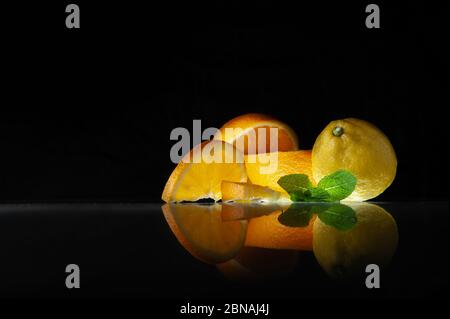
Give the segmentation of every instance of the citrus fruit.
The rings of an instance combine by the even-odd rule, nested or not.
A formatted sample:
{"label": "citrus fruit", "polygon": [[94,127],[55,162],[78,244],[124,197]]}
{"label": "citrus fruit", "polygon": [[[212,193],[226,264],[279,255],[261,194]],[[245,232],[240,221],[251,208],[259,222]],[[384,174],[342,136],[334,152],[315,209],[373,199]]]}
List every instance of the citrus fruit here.
{"label": "citrus fruit", "polygon": [[271,160],[277,162],[275,168],[272,172],[267,173],[268,164],[260,158],[262,156],[266,156],[266,154],[262,155],[245,155],[245,162],[248,178],[251,183],[263,186],[266,186],[272,189],[281,192],[286,198],[287,194],[277,183],[280,178],[286,175],[293,174],[306,174],[312,181],[311,158],[311,151],[307,150],[300,150],[298,151],[270,153],[270,155],[275,157]]}
{"label": "citrus fruit", "polygon": [[282,211],[278,211],[271,214],[251,219],[248,222],[245,246],[278,249],[311,250],[312,250],[312,232],[315,215],[311,219],[309,225],[305,227],[289,227],[282,224],[277,220]]}
{"label": "citrus fruit", "polygon": [[[231,144],[220,141],[213,141],[200,144],[188,153],[173,171],[166,184],[161,198],[166,202],[195,201],[208,198],[217,201],[221,199],[221,181],[226,180],[237,182],[245,182],[247,179],[243,155],[240,151],[236,150]],[[213,157],[218,160],[212,161]]]}
{"label": "citrus fruit", "polygon": [[165,204],[162,208],[165,218],[177,239],[188,252],[195,257],[204,262],[213,264],[217,263],[221,263],[231,259],[236,256],[245,242],[246,226],[246,221],[231,221],[223,222],[221,216],[221,204],[215,204],[211,205],[203,204]]}
{"label": "citrus fruit", "polygon": [[247,183],[243,183],[226,181],[222,181],[221,187],[222,197],[222,201],[263,201],[268,202],[273,201],[277,201],[280,197],[282,193],[273,190],[268,187]]}
{"label": "citrus fruit", "polygon": [[299,259],[299,252],[294,250],[279,250],[250,247],[244,247],[236,257],[224,263],[218,264],[217,265],[218,270],[228,279],[239,281],[255,281],[273,279],[288,274],[294,270],[298,263]]}
{"label": "citrus fruit", "polygon": [[[225,141],[234,145],[246,154],[265,153],[270,151],[270,128],[274,128],[278,129],[278,151],[289,151],[298,149],[298,139],[296,133],[287,124],[267,115],[255,113],[250,113],[239,116],[229,121],[221,127],[214,137],[216,139]],[[264,138],[264,137],[261,133],[265,134],[265,141],[263,140],[264,149],[259,147],[258,141],[258,137]]]}
{"label": "citrus fruit", "polygon": [[356,213],[357,224],[348,231],[341,231],[331,226],[324,224],[320,219],[316,219],[313,230],[313,250],[317,260],[324,270],[333,278],[342,279],[361,276],[365,275],[365,267],[370,264],[375,264],[381,267],[386,266],[396,251],[398,240],[398,232],[396,223],[393,217],[382,208],[376,205],[367,203],[347,203]]}
{"label": "citrus fruit", "polygon": [[370,123],[358,119],[351,118],[347,119],[332,121],[320,134],[317,138],[314,145],[312,153],[312,170],[315,181],[320,181],[323,177],[341,169],[349,170],[357,179],[356,190],[345,200],[356,201],[364,201],[378,196],[390,186],[396,176],[397,161],[395,152],[389,140],[380,130]]}

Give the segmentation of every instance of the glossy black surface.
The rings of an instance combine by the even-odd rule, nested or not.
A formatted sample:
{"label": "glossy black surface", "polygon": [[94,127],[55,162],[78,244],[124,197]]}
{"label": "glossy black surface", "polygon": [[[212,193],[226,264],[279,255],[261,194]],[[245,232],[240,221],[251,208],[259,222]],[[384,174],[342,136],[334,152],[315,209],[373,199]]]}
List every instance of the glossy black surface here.
{"label": "glossy black surface", "polygon": [[[312,252],[301,252],[295,270],[285,278],[254,283],[240,283],[227,280],[214,266],[203,263],[191,256],[179,243],[168,226],[161,210],[161,204],[13,204],[0,206],[0,243],[1,247],[0,280],[0,297],[109,297],[113,296],[128,297],[231,297],[275,298],[280,297],[343,297],[347,296],[366,297],[416,297],[448,294],[448,202],[419,202],[399,203],[378,203],[396,219],[399,235],[399,244],[390,266],[382,272],[381,289],[369,291],[361,281],[337,282],[328,277],[316,261]],[[65,266],[72,263],[79,264],[81,271],[81,289],[68,291],[65,286]]]}

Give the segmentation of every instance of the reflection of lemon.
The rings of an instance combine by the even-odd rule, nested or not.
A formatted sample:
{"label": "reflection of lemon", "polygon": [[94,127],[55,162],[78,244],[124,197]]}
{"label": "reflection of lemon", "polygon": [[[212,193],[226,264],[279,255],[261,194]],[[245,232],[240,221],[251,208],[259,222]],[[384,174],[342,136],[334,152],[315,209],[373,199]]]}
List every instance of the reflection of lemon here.
{"label": "reflection of lemon", "polygon": [[[270,143],[271,133],[270,129],[274,128],[278,129],[278,151],[289,151],[298,149],[298,139],[296,133],[286,124],[268,115],[253,113],[252,113],[239,116],[227,122],[216,134],[214,139],[219,139],[225,141],[234,145],[246,154],[253,154],[270,152]],[[261,133],[265,134],[265,143],[261,144],[265,146],[264,151],[258,147],[261,145],[258,140],[260,132]]]}
{"label": "reflection of lemon", "polygon": [[[166,184],[161,198],[166,202],[195,201],[206,198],[210,198],[217,201],[221,199],[221,181],[226,180],[237,182],[245,182],[247,179],[244,162],[243,154],[234,148],[231,144],[219,141],[210,141],[198,146],[191,150],[177,166],[172,173]],[[211,156],[211,159],[205,160],[205,155]],[[217,156],[216,160],[213,156]]]}
{"label": "reflection of lemon", "polygon": [[246,235],[246,222],[242,221],[231,221],[223,222],[221,216],[221,205],[217,204],[211,205],[189,204],[165,204],[162,208],[165,217],[172,231],[178,240],[183,246],[187,250],[195,257],[207,263],[221,263],[231,259],[237,255],[244,244]]}
{"label": "reflection of lemon", "polygon": [[346,169],[356,176],[357,180],[357,186],[353,193],[347,200],[361,201],[370,199],[375,197],[382,193],[393,181],[396,175],[397,159],[393,148],[389,140],[378,128],[367,122],[359,119],[349,118],[350,119],[339,120],[331,122],[321,133],[318,137],[314,145],[312,153],[312,170],[314,178],[317,181],[339,169]]}
{"label": "reflection of lemon", "polygon": [[298,150],[300,151],[282,152],[278,152],[275,154],[271,153],[276,156],[273,160],[277,159],[277,167],[275,171],[268,174],[264,172],[264,168],[269,165],[256,155],[246,155],[245,159],[248,178],[251,183],[269,187],[274,190],[281,192],[284,198],[289,198],[284,190],[277,183],[280,178],[286,175],[293,174],[306,174],[311,179],[312,175],[311,164],[311,150]]}
{"label": "reflection of lemon", "polygon": [[331,226],[324,224],[319,218],[315,221],[313,229],[313,250],[317,260],[324,270],[331,276],[337,278],[343,278],[364,275],[366,266],[370,264],[376,264],[381,267],[387,265],[394,254],[398,243],[398,232],[396,223],[393,217],[382,208],[376,205],[365,203],[347,203],[356,211],[357,224],[351,229],[347,231],[341,231]]}

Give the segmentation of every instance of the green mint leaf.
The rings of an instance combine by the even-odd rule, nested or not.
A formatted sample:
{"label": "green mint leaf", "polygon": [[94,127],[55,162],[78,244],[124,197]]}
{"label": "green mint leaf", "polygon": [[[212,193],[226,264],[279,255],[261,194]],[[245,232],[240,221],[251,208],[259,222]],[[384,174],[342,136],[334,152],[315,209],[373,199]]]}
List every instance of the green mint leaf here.
{"label": "green mint leaf", "polygon": [[350,195],[354,190],[356,186],[356,178],[350,172],[343,170],[339,170],[327,176],[326,176],[318,183],[317,188],[324,190],[329,193],[330,197],[327,201],[339,201],[344,199]]}
{"label": "green mint leaf", "polygon": [[311,219],[313,214],[311,210],[311,205],[304,204],[300,203],[293,203],[288,209],[278,216],[278,221],[282,224],[286,226],[293,227],[305,227],[309,225]]}
{"label": "green mint leaf", "polygon": [[306,198],[303,192],[301,191],[296,191],[294,192],[289,194],[290,196],[291,201],[296,202],[301,202],[306,200]]}
{"label": "green mint leaf", "polygon": [[357,220],[355,211],[351,207],[341,204],[333,204],[325,210],[318,213],[318,218],[325,224],[333,227],[341,231],[345,231],[353,228],[356,224]]}
{"label": "green mint leaf", "polygon": [[303,174],[289,174],[291,175],[286,175],[280,178],[277,183],[288,193],[290,194],[295,193],[298,197],[302,197],[302,195],[308,188],[312,187],[312,185],[307,175]]}

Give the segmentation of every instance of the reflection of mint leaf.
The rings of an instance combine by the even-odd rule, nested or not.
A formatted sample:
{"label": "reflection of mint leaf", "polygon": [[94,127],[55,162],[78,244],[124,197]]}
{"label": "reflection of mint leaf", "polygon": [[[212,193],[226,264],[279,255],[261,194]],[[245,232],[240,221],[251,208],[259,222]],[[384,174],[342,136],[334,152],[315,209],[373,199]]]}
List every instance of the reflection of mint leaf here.
{"label": "reflection of mint leaf", "polygon": [[288,209],[278,216],[278,221],[282,224],[286,226],[293,227],[304,227],[308,226],[312,216],[311,206],[309,205],[301,204],[297,203],[293,203]]}
{"label": "reflection of mint leaf", "polygon": [[333,205],[336,205],[333,203],[329,203],[321,202],[323,203],[318,202],[320,203],[312,203],[308,205],[311,205],[311,212],[314,214],[319,214],[327,210]]}
{"label": "reflection of mint leaf", "polygon": [[357,221],[356,214],[354,210],[350,207],[345,205],[339,204],[333,204],[325,210],[319,213],[318,214],[318,218],[325,224],[334,227],[339,230],[344,231],[351,229],[355,225]]}
{"label": "reflection of mint leaf", "polygon": [[325,202],[330,200],[330,195],[327,191],[320,188],[314,187],[316,188],[312,188],[308,189],[305,193],[305,196],[307,201],[316,202]]}
{"label": "reflection of mint leaf", "polygon": [[356,186],[356,179],[350,172],[343,170],[339,170],[329,175],[324,177],[318,184],[318,188],[324,190],[329,193],[330,197],[327,201],[339,201],[344,199],[350,195],[354,190]]}
{"label": "reflection of mint leaf", "polygon": [[287,193],[291,194],[295,193],[298,197],[303,197],[303,193],[311,187],[312,187],[312,185],[307,175],[303,174],[291,174],[281,177],[277,182]]}
{"label": "reflection of mint leaf", "polygon": [[294,227],[304,227],[308,226],[313,215],[317,214],[318,218],[325,224],[341,231],[345,231],[350,229],[356,225],[357,220],[355,211],[350,207],[342,204],[334,203],[292,203],[287,210],[278,216],[278,221],[285,226]]}

